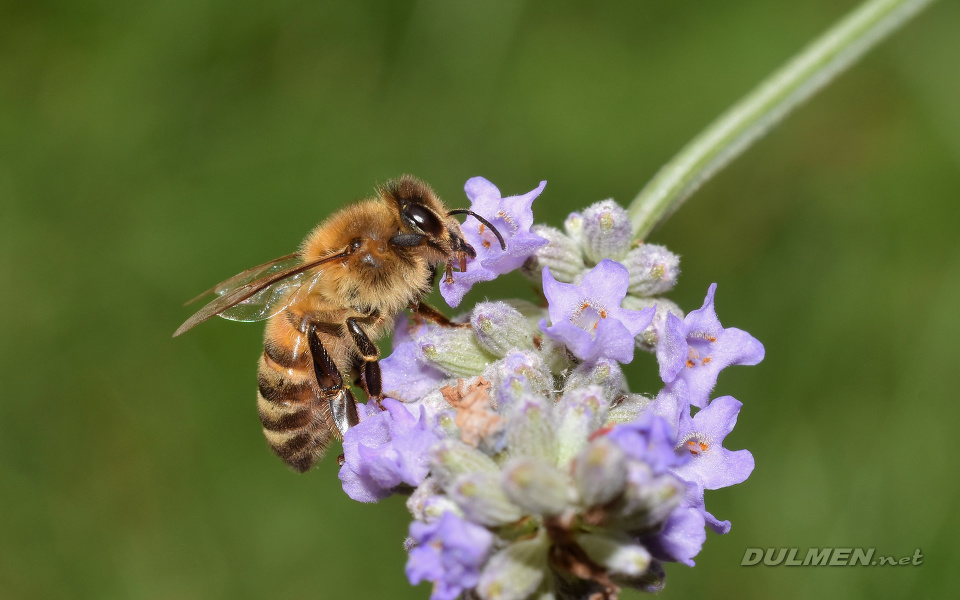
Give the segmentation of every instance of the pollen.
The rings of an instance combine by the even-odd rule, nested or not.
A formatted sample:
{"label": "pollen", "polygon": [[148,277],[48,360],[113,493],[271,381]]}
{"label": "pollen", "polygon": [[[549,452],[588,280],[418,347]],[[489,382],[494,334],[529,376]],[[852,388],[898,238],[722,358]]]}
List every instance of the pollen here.
{"label": "pollen", "polygon": [[710,448],[710,444],[703,434],[697,432],[690,435],[685,441],[678,444],[677,448],[678,450],[682,448],[686,449],[692,456],[697,457],[707,453]]}
{"label": "pollen", "polygon": [[708,356],[704,358],[703,357],[702,364],[706,365],[713,359],[709,356]]}

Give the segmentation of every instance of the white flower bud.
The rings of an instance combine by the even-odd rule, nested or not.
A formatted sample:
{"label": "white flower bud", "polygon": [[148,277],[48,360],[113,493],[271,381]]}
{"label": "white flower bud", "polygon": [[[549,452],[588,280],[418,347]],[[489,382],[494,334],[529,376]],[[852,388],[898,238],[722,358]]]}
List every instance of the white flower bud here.
{"label": "white flower bud", "polygon": [[543,361],[542,354],[536,351],[513,351],[484,371],[483,376],[492,382],[495,390],[494,399],[498,407],[506,407],[530,395],[547,395],[554,389],[553,375]]}
{"label": "white flower bud", "polygon": [[455,439],[447,439],[439,442],[430,449],[430,456],[431,472],[440,486],[445,489],[452,485],[455,480],[461,476],[476,472],[499,473],[499,467],[489,456],[467,444]]}
{"label": "white flower bud", "polygon": [[628,253],[632,239],[632,231],[629,216],[624,208],[611,199],[595,203],[583,211],[583,251],[586,258],[590,263],[595,264],[605,258],[620,260]]}
{"label": "white flower bud", "polygon": [[522,265],[521,271],[525,276],[537,283],[542,282],[542,274],[544,267],[549,268],[551,273],[556,280],[567,283],[572,282],[586,267],[583,260],[583,253],[579,244],[573,239],[556,228],[544,225],[536,225],[532,227],[532,232],[548,240],[547,244],[537,249],[535,253]]}
{"label": "white flower bud", "polygon": [[476,592],[483,600],[524,600],[537,590],[544,578],[548,573],[548,552],[550,545],[548,538],[542,531],[532,539],[522,539],[514,542],[492,556],[488,561],[480,577]]}
{"label": "white flower bud", "polygon": [[625,537],[590,533],[582,533],[575,536],[578,544],[594,562],[606,568],[611,575],[618,575],[633,578],[639,577],[647,571],[651,561],[651,557],[648,551],[641,545]]}
{"label": "white flower bud", "polygon": [[629,283],[628,292],[635,295],[647,297],[664,294],[675,286],[680,272],[679,267],[679,257],[663,246],[652,244],[643,244],[628,253],[621,262],[627,267],[629,275]]}
{"label": "white flower bud", "polygon": [[461,377],[470,377],[480,374],[487,365],[494,361],[495,357],[481,347],[472,329],[462,328],[437,328],[419,338],[420,350],[424,359],[452,376]]}
{"label": "white flower bud", "polygon": [[583,216],[578,212],[573,212],[568,215],[564,222],[564,229],[567,235],[578,245],[582,246],[584,225]]}
{"label": "white flower bud", "polygon": [[633,462],[628,465],[628,474],[623,493],[614,505],[609,508],[603,526],[614,527],[628,531],[648,531],[659,527],[679,504],[686,489],[686,484],[670,474],[654,475],[650,467],[644,463]]}
{"label": "white flower bud", "polygon": [[409,511],[413,515],[414,519],[429,523],[441,517],[444,512],[452,512],[458,515],[462,515],[461,511],[453,501],[445,495],[434,477],[428,476],[414,491],[407,500],[406,505]]}
{"label": "white flower bud", "polygon": [[514,522],[523,516],[521,509],[510,501],[501,487],[499,474],[483,472],[464,475],[457,479],[450,491],[450,495],[469,520],[487,526],[499,526]]}
{"label": "white flower bud", "polygon": [[613,403],[624,394],[627,393],[627,384],[620,365],[614,360],[606,358],[601,358],[592,363],[584,363],[580,365],[569,374],[565,382],[563,390],[565,394],[572,390],[583,388],[591,385],[595,385],[600,387],[608,405]]}
{"label": "white flower bud", "polygon": [[552,404],[547,399],[533,395],[525,395],[512,403],[508,410],[505,441],[509,456],[535,458],[554,464],[557,456],[557,437]]}
{"label": "white flower bud", "polygon": [[612,426],[618,424],[628,423],[636,420],[647,406],[654,400],[652,398],[639,394],[629,394],[622,398],[620,402],[610,409],[604,426]]}
{"label": "white flower bud", "polygon": [[488,352],[498,357],[503,357],[513,349],[530,350],[535,350],[533,339],[534,332],[527,320],[517,309],[504,302],[485,302],[477,305],[471,313],[471,322],[473,331],[480,346]]}
{"label": "white flower bud", "polygon": [[572,492],[568,476],[549,463],[538,459],[518,458],[512,460],[505,465],[501,479],[501,484],[508,498],[527,513],[552,516],[562,513],[570,504]]}
{"label": "white flower bud", "polygon": [[672,313],[683,320],[684,314],[677,304],[665,298],[641,298],[628,294],[622,302],[622,308],[639,311],[652,306],[656,306],[656,310],[650,325],[637,335],[635,339],[636,348],[650,352],[655,352],[663,331],[668,313]]}
{"label": "white flower bud", "polygon": [[572,472],[574,483],[580,495],[580,501],[585,507],[601,506],[613,500],[623,492],[627,475],[627,461],[625,455],[618,445],[604,436],[600,436],[589,444],[577,457],[574,462]]}
{"label": "white flower bud", "polygon": [[607,418],[608,402],[600,386],[591,385],[584,388],[573,389],[564,394],[556,404],[553,411],[556,413],[558,446],[556,464],[561,467],[566,465],[587,445],[590,434],[601,427]]}

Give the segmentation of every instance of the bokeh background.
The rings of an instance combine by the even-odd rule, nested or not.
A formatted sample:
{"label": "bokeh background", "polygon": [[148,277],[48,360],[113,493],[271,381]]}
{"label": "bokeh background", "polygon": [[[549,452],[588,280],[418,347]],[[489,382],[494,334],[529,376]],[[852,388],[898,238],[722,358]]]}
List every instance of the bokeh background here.
{"label": "bokeh background", "polygon": [[[263,328],[217,320],[173,341],[170,334],[190,313],[181,302],[234,272],[293,250],[312,225],[347,201],[369,195],[376,183],[408,171],[428,180],[451,205],[466,205],[463,182],[483,174],[510,195],[550,182],[534,208],[539,220],[558,226],[569,211],[610,196],[626,204],[655,170],[708,122],[855,4],[853,0],[544,2],[151,0],[141,2],[12,0],[0,8],[0,598],[256,599],[261,598],[427,598],[429,587],[410,588],[402,575],[407,515],[400,499],[360,506],[341,493],[332,459],[304,477],[285,469],[264,444],[254,407],[255,366]],[[694,569],[673,565],[663,597],[856,598],[948,596],[959,587],[956,508],[960,486],[955,454],[960,288],[960,4],[943,1],[909,25],[711,181],[651,238],[682,254],[684,273],[672,297],[688,310],[699,306],[709,283],[719,282],[718,311],[724,323],[747,329],[767,345],[761,366],[725,370],[716,393],[737,395],[745,404],[727,447],[751,449],[758,467],[746,484],[707,494],[710,511],[734,523],[729,536],[710,535]],[[900,558],[921,549],[925,562],[919,567],[740,567],[746,547],[865,547]],[[524,280],[513,276],[481,287],[471,298],[534,295]],[[656,392],[655,361],[643,354],[629,368],[634,390]]]}

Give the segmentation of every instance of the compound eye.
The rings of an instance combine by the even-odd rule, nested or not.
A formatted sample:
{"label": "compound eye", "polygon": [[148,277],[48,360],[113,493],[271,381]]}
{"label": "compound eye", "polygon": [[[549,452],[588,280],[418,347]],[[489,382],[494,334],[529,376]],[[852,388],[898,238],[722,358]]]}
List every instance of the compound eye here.
{"label": "compound eye", "polygon": [[406,219],[422,231],[434,237],[439,237],[442,232],[442,225],[435,215],[427,209],[419,205],[413,204],[406,207],[403,212]]}

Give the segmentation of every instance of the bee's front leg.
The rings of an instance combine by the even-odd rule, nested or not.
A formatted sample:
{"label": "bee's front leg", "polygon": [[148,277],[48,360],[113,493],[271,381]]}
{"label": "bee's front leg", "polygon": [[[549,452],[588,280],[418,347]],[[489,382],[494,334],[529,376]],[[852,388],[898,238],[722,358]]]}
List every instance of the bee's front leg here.
{"label": "bee's front leg", "polygon": [[461,323],[453,322],[436,308],[428,304],[421,302],[415,302],[409,305],[415,319],[422,321],[427,320],[443,327],[462,328],[468,328],[472,326],[470,322]]}
{"label": "bee's front leg", "polygon": [[341,436],[350,428],[358,424],[359,420],[356,405],[356,401],[348,386],[344,385],[342,374],[326,350],[318,334],[316,325],[310,324],[308,332],[308,340],[314,367],[315,376],[323,397],[327,399],[334,422]]}

